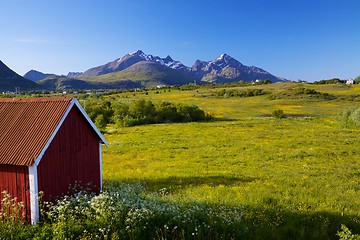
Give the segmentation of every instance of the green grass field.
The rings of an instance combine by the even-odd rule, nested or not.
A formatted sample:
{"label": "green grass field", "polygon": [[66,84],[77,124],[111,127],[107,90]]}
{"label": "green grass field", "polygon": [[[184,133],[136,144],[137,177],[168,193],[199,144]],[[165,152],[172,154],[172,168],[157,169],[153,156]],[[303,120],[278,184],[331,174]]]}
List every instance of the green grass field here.
{"label": "green grass field", "polygon": [[[220,89],[201,89],[188,91],[172,90],[152,90],[147,93],[125,93],[111,97],[131,99],[145,98],[154,101],[167,101],[194,104],[214,116],[215,120],[208,122],[149,125],[125,128],[108,127],[108,132],[105,136],[110,143],[108,148],[104,148],[103,159],[103,176],[106,181],[144,183],[150,193],[165,188],[170,201],[186,202],[191,201],[232,206],[246,206],[285,211],[290,214],[306,214],[311,216],[320,212],[336,216],[360,230],[360,142],[359,138],[360,130],[341,128],[337,118],[339,112],[352,107],[359,107],[360,101],[326,100],[317,98],[290,96],[269,101],[269,95],[241,98],[209,97],[209,93]],[[291,83],[246,87],[250,88],[260,88],[273,93],[285,92],[300,86],[338,96],[358,95],[360,86],[330,85],[314,85]],[[273,119],[270,114],[276,109],[280,109],[290,117],[283,119]]]}
{"label": "green grass field", "polygon": [[[99,99],[132,101],[143,98],[155,102],[165,101],[177,103],[194,104],[214,117],[211,121],[199,122],[156,124],[128,127],[119,127],[115,124],[106,126],[105,135],[110,145],[103,148],[103,169],[104,191],[98,196],[80,195],[60,201],[53,207],[48,207],[41,223],[34,227],[13,221],[0,223],[0,239],[159,239],[357,239],[346,227],[356,234],[360,232],[360,129],[342,125],[338,115],[347,109],[360,107],[360,85],[319,85],[299,83],[283,83],[278,84],[225,88],[200,88],[185,91],[174,88],[104,95]],[[259,88],[267,94],[249,97],[233,96],[229,93],[240,94],[252,92]],[[283,110],[286,118],[279,119],[272,116],[274,110]]]}
{"label": "green grass field", "polygon": [[360,155],[358,131],[340,129],[327,121],[316,119],[294,119],[278,120],[262,118],[258,119],[251,118],[246,120],[211,122],[207,123],[165,124],[121,129],[106,136],[110,143],[109,149],[104,149],[103,176],[108,180],[132,182],[139,181],[146,183],[150,189],[156,191],[162,188],[168,188],[173,199],[189,198],[214,203],[237,205],[263,206],[267,204],[280,206],[292,210],[300,209],[305,206],[310,211],[325,211],[342,214],[356,214],[360,212],[359,183],[360,164],[358,160]]}

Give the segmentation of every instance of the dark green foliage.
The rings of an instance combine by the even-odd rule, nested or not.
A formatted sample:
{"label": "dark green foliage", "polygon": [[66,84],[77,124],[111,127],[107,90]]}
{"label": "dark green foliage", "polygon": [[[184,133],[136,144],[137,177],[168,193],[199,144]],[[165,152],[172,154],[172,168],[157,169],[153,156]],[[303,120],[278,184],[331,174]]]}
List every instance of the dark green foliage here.
{"label": "dark green foliage", "polygon": [[104,100],[91,99],[84,102],[84,106],[85,110],[94,123],[95,123],[100,130],[103,130],[110,121],[114,113],[112,107],[111,109],[111,104],[108,100]]}
{"label": "dark green foliage", "polygon": [[149,100],[142,99],[129,102],[121,101],[115,101],[111,102],[107,100],[90,99],[84,105],[85,109],[89,116],[100,130],[104,130],[107,124],[112,123],[125,127],[138,125],[159,123],[180,122],[187,122],[208,120],[210,117],[205,114],[205,112],[194,105],[176,104],[169,102],[160,102],[156,104]]}
{"label": "dark green foliage", "polygon": [[205,120],[206,114],[205,116],[205,112],[194,105],[188,105],[178,104],[177,106],[176,104],[177,112],[179,115],[182,123],[183,122],[200,121]]}
{"label": "dark green foliage", "polygon": [[304,95],[312,94],[317,95],[321,94],[321,93],[313,89],[303,88],[305,87],[300,87],[299,89],[298,87],[296,94],[306,94]]}
{"label": "dark green foliage", "polygon": [[164,122],[179,122],[180,120],[181,119],[176,107],[173,103],[164,101],[157,105],[157,114],[155,120],[155,121],[159,123]]}
{"label": "dark green foliage", "polygon": [[95,125],[101,130],[105,129],[106,125],[107,125],[107,121],[103,115],[104,114],[100,114],[96,116],[94,120]]}
{"label": "dark green foliage", "polygon": [[117,117],[118,122],[113,122],[119,124],[122,126],[130,126],[146,124],[158,123],[181,122],[201,121],[207,119],[205,112],[194,105],[175,104],[168,102],[161,102],[155,105],[149,100],[145,100],[141,99],[143,100],[138,100],[131,103],[129,105],[127,114],[119,114],[125,117]]}
{"label": "dark green foliage", "polygon": [[147,118],[151,119],[154,117],[155,113],[155,107],[153,103],[149,100],[139,99],[141,100],[138,100],[129,105],[129,108],[128,115],[136,119]]}
{"label": "dark green foliage", "polygon": [[222,90],[215,92],[215,94],[214,95],[218,97],[251,97],[255,96],[264,95],[268,93],[262,89],[249,89],[245,90],[227,89],[222,89]]}
{"label": "dark green foliage", "polygon": [[354,84],[360,84],[360,76],[359,76],[354,79]]}
{"label": "dark green foliage", "polygon": [[283,110],[277,109],[273,111],[272,114],[273,117],[278,119],[285,118],[285,115]]}
{"label": "dark green foliage", "polygon": [[264,84],[271,84],[273,82],[271,80],[267,79],[264,81]]}
{"label": "dark green foliage", "polygon": [[111,106],[113,110],[113,114],[111,122],[117,122],[124,118],[125,117],[129,115],[129,104],[126,103],[122,101],[114,101],[111,105]]}
{"label": "dark green foliage", "polygon": [[202,86],[198,85],[192,84],[188,84],[186,85],[182,85],[177,87],[178,91],[179,90],[185,91],[198,89]]}
{"label": "dark green foliage", "polygon": [[331,78],[333,79],[324,80],[316,81],[312,84],[334,84],[343,83],[347,82],[345,80],[341,80],[338,78]]}
{"label": "dark green foliage", "polygon": [[272,100],[277,99],[311,99],[328,100],[332,100],[336,99],[336,96],[330,94],[317,91],[314,89],[307,88],[301,87],[296,87],[298,88],[289,89],[276,93],[271,94],[269,98]]}

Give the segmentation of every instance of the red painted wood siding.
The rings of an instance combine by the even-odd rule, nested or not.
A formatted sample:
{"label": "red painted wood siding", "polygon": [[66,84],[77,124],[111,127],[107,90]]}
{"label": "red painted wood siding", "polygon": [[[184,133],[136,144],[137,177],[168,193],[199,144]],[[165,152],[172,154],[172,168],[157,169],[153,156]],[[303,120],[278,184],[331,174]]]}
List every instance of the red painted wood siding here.
{"label": "red painted wood siding", "polygon": [[27,220],[30,221],[30,199],[29,184],[28,167],[26,166],[4,165],[0,165],[0,191],[1,195],[0,199],[3,200],[3,196],[2,192],[5,191],[10,195],[12,199],[16,197],[18,202],[23,202],[25,209],[25,215]]}
{"label": "red painted wood siding", "polygon": [[76,182],[80,182],[83,187],[90,182],[95,191],[99,191],[100,183],[100,162],[99,143],[100,139],[81,114],[78,109],[74,107],[70,112],[43,157],[38,167],[38,181],[39,191],[43,191],[44,195],[43,199],[46,201],[67,194],[70,185],[72,185]]}

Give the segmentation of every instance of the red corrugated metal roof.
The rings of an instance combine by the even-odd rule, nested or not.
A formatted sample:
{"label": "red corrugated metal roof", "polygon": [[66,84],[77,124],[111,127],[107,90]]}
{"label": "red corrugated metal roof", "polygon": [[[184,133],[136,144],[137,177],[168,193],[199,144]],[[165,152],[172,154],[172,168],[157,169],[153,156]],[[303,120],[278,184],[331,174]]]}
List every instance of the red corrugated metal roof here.
{"label": "red corrugated metal roof", "polygon": [[28,98],[0,99],[0,164],[23,165],[28,166],[32,165],[41,152],[61,121],[61,120],[71,104],[73,99],[66,97],[52,97],[50,98]]}

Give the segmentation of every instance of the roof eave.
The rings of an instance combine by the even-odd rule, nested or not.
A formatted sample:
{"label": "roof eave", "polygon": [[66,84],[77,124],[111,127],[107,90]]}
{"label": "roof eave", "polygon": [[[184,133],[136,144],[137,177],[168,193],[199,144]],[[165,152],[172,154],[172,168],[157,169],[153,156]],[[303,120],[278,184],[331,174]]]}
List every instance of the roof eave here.
{"label": "roof eave", "polygon": [[[101,133],[93,122],[87,114],[79,102],[75,97],[72,101],[72,104],[73,104],[77,106],[80,111],[90,125],[97,134],[101,141],[101,143],[106,144],[104,145],[108,146],[108,143],[104,136]],[[71,106],[72,107],[73,105],[71,105]]]}
{"label": "roof eave", "polygon": [[33,164],[39,165],[40,162],[43,156],[62,125],[71,110],[74,106],[76,106],[89,124],[96,133],[100,139],[100,142],[108,146],[108,143],[104,137],[97,128],[80,104],[77,99],[73,98],[68,108],[62,118],[60,122],[44,147],[41,152],[35,160]]}

